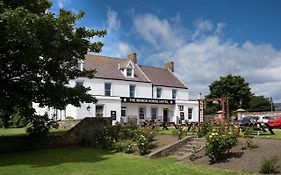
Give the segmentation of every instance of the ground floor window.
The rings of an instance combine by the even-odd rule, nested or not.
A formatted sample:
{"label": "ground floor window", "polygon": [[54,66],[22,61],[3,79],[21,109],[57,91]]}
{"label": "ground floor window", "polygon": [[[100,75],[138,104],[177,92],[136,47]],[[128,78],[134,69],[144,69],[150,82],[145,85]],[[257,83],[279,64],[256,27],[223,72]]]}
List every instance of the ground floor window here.
{"label": "ground floor window", "polygon": [[144,109],[145,108],[141,107],[139,109],[139,119],[144,119],[145,113]]}
{"label": "ground floor window", "polygon": [[157,117],[158,109],[156,108],[151,108],[151,119],[155,120]]}
{"label": "ground floor window", "polygon": [[193,108],[188,108],[188,119],[191,120],[192,118]]}
{"label": "ground floor window", "polygon": [[96,117],[103,117],[104,107],[103,105],[96,105]]}
{"label": "ground floor window", "polygon": [[126,107],[121,107],[121,116],[124,117],[126,116]]}

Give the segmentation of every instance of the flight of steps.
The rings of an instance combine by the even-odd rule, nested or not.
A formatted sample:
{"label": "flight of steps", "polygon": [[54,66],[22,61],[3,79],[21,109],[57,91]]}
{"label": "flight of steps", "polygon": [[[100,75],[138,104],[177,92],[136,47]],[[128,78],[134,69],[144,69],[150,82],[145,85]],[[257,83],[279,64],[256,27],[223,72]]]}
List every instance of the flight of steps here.
{"label": "flight of steps", "polygon": [[183,161],[189,159],[191,155],[197,151],[202,150],[204,147],[205,143],[206,143],[204,138],[192,138],[190,141],[183,145],[179,148],[170,154],[170,156],[174,157],[179,161]]}

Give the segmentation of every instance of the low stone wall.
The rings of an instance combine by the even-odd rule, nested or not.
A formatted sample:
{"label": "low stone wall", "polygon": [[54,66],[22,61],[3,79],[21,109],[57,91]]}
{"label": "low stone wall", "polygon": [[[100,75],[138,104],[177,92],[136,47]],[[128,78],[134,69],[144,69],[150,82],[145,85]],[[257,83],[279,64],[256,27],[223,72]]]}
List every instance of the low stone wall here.
{"label": "low stone wall", "polygon": [[82,119],[65,119],[67,120],[62,120],[58,122],[59,124],[59,128],[68,129],[72,128],[73,127],[78,124],[81,120]]}
{"label": "low stone wall", "polygon": [[85,118],[82,120],[76,125],[69,130],[64,134],[60,136],[46,136],[42,138],[38,139],[35,139],[28,136],[12,136],[0,137],[0,153],[13,152],[28,150],[32,150],[39,149],[59,147],[64,146],[78,144],[82,137],[86,135],[87,136],[93,136],[100,132],[105,126],[112,125],[112,121],[111,118]]}
{"label": "low stone wall", "polygon": [[172,152],[179,148],[180,147],[185,144],[192,139],[192,136],[189,136],[185,137],[183,139],[179,140],[176,142],[161,148],[160,149],[153,152],[147,155],[146,157],[153,159],[161,157],[164,157],[168,155]]}
{"label": "low stone wall", "polygon": [[268,116],[277,115],[281,115],[281,111],[265,111],[263,112],[245,112],[241,114],[244,115],[255,116],[258,115],[270,115]]}
{"label": "low stone wall", "polygon": [[5,137],[0,137],[0,153],[14,152],[28,150],[42,149],[47,148],[51,148],[63,146],[65,145],[63,141],[62,136],[47,136],[42,139],[35,139],[28,136],[9,136]]}

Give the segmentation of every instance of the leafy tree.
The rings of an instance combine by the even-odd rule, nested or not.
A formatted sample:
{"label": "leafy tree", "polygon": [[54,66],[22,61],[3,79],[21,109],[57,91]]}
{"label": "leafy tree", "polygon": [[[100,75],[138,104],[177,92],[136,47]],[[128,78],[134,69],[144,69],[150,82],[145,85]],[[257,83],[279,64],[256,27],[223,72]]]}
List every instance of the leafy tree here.
{"label": "leafy tree", "polygon": [[252,96],[249,104],[249,111],[270,111],[271,109],[272,103],[270,98],[267,98],[263,96]]}
{"label": "leafy tree", "polygon": [[[207,97],[208,98],[213,98],[228,97],[229,99],[229,106],[230,112],[239,108],[243,108],[247,109],[252,95],[251,90],[248,83],[246,82],[245,81],[243,77],[239,76],[234,76],[230,74],[224,77],[220,77],[220,79],[215,81],[209,85],[210,93]],[[219,106],[220,105],[208,103],[207,108],[213,107],[212,108],[212,109],[208,111],[214,111],[214,106],[219,110],[220,110]]]}
{"label": "leafy tree", "polygon": [[103,37],[107,32],[103,30],[93,30],[82,27],[75,27],[75,22],[83,17],[83,11],[77,14],[61,9],[58,15],[50,12],[51,2],[47,0],[0,0],[0,110],[4,127],[7,127],[15,106],[20,110],[27,112],[31,117],[34,111],[30,106],[31,102],[39,103],[40,106],[46,106],[53,107],[57,109],[64,109],[68,103],[78,107],[83,102],[95,102],[95,98],[88,94],[89,89],[82,86],[71,87],[67,85],[70,79],[74,79],[82,76],[93,77],[94,71],[81,71],[76,68],[78,60],[84,60],[84,55],[88,52],[100,52],[103,45],[100,41],[91,43],[89,39],[94,36]]}

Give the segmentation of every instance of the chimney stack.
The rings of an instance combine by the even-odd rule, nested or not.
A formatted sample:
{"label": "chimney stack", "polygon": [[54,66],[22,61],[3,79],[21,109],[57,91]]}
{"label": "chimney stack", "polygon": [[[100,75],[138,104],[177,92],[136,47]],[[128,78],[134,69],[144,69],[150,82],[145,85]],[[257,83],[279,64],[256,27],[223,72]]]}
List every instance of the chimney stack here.
{"label": "chimney stack", "polygon": [[137,62],[137,55],[134,51],[132,54],[131,52],[128,56],[128,60],[129,60],[136,64]]}
{"label": "chimney stack", "polygon": [[165,68],[171,70],[169,71],[174,72],[174,62],[170,61],[172,62],[166,62],[164,65]]}

